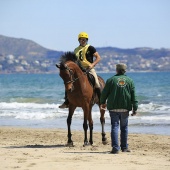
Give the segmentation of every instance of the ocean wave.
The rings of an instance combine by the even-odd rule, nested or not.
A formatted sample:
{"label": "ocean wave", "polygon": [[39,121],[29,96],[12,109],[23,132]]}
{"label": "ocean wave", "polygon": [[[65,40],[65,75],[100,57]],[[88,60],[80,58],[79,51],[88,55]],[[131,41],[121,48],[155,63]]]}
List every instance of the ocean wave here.
{"label": "ocean wave", "polygon": [[45,102],[50,102],[46,99],[42,98],[30,98],[18,97],[14,97],[16,98],[11,98],[8,100],[12,103],[38,103],[43,104]]}
{"label": "ocean wave", "polygon": [[[0,105],[1,110],[0,111],[0,117],[12,117],[18,119],[48,119],[66,117],[68,116],[68,109],[60,109],[58,108],[60,104],[51,103],[42,103],[44,104],[38,103],[23,103],[13,102],[9,103],[5,102],[1,102]],[[150,104],[140,104],[139,107],[137,116],[133,117],[130,117],[130,119],[138,119],[146,121],[155,120],[153,121],[160,120],[158,121],[164,120],[164,121],[168,120],[169,121],[170,120],[170,116],[169,112],[170,108],[169,106],[160,105],[152,103],[148,103]],[[92,115],[93,119],[98,119],[100,118],[100,114],[99,109],[97,105],[94,105],[93,109],[92,110]],[[83,111],[81,108],[77,108],[74,113],[74,118],[83,119]],[[109,113],[107,110],[105,113],[105,118],[110,118]]]}
{"label": "ocean wave", "polygon": [[155,127],[153,126],[162,127],[162,126],[165,127],[170,127],[170,123],[164,124],[166,123],[161,124],[163,123],[129,123],[129,126],[133,127],[137,126],[135,127]]}
{"label": "ocean wave", "polygon": [[[45,103],[47,104],[29,103],[20,103],[14,102],[10,103],[2,102],[0,104],[1,111],[0,109],[0,117],[12,117],[18,119],[45,119],[56,118],[67,117],[68,115],[68,109],[59,109],[59,104],[54,104]],[[74,113],[74,118],[79,118],[83,119],[83,112],[81,108],[77,108]],[[99,108],[95,107],[92,114],[94,115],[91,115],[95,118],[100,118]],[[106,113],[106,116],[109,117],[108,113]]]}
{"label": "ocean wave", "polygon": [[169,116],[167,115],[160,115],[158,116],[154,115],[152,116],[136,116],[130,117],[130,119],[131,123],[135,123],[138,122],[138,124],[144,123],[153,124],[151,123],[163,124],[161,123],[165,124],[169,124],[170,120],[170,114]]}
{"label": "ocean wave", "polygon": [[155,104],[151,102],[150,103],[144,104],[140,104],[138,110],[140,112],[145,112],[160,111],[170,111],[170,106],[165,105]]}

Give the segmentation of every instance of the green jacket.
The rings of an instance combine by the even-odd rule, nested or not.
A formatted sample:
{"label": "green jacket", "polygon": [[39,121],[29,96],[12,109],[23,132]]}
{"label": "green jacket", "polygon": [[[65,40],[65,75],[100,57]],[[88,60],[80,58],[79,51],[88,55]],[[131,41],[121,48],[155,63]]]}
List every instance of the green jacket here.
{"label": "green jacket", "polygon": [[107,108],[108,110],[119,109],[125,109],[129,111],[133,110],[136,111],[138,107],[138,103],[135,92],[135,88],[134,83],[132,79],[125,75],[114,75],[114,76],[108,79],[104,88],[101,95],[100,102],[101,104],[105,104],[107,99]]}

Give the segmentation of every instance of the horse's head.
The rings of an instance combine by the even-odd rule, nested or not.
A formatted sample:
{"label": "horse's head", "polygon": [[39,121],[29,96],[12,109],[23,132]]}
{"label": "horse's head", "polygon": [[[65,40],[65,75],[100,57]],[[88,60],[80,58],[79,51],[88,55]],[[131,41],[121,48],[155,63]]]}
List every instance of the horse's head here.
{"label": "horse's head", "polygon": [[73,82],[74,84],[74,76],[73,69],[69,68],[67,64],[65,63],[60,63],[60,65],[56,65],[56,67],[58,67],[60,71],[59,74],[62,79],[63,79],[66,91],[68,92],[72,92],[74,89]]}
{"label": "horse's head", "polygon": [[[76,69],[77,68],[81,67],[80,63],[78,62],[76,57],[74,53],[70,52],[69,52],[65,53],[65,54],[61,56],[60,60],[60,64],[58,66],[56,63],[56,67],[58,67],[60,71],[59,76],[63,79],[65,86],[66,91],[71,92],[75,89],[74,88],[73,83],[75,82],[74,73]],[[79,66],[79,67],[76,66],[80,65]]]}

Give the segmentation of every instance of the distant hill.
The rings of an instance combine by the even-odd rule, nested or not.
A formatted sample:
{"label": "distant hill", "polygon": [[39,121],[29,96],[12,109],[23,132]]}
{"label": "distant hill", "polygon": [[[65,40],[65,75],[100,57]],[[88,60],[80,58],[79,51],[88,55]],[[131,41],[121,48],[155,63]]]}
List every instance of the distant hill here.
{"label": "distant hill", "polygon": [[25,56],[30,59],[34,58],[35,60],[35,57],[38,58],[58,58],[63,52],[51,50],[45,48],[34,42],[33,41],[21,38],[14,38],[1,35],[0,36],[0,54],[3,55],[7,55],[11,54],[15,56]]}
{"label": "distant hill", "polygon": [[[65,52],[61,51],[50,50],[30,40],[25,39],[21,38],[16,38],[0,35],[0,73],[50,73],[58,71],[54,65],[59,61],[60,56]],[[126,63],[130,71],[170,71],[170,49],[160,48],[162,49],[155,49],[147,47],[136,48],[130,49],[124,49],[112,47],[103,47],[99,48],[95,47],[99,53],[101,57],[101,62],[95,66],[96,70],[102,72],[106,72],[115,71],[115,64],[121,62]]]}
{"label": "distant hill", "polygon": [[[50,58],[56,58],[60,57],[63,52],[61,51],[50,50],[39,45],[31,40],[29,40],[21,38],[14,38],[1,35],[0,36],[0,54],[7,55],[11,54],[15,56],[21,56],[21,55],[32,58],[33,56],[35,60],[35,57]],[[100,55],[140,55],[144,58],[151,59],[156,59],[160,58],[164,56],[170,56],[170,49],[160,48],[162,49],[156,49],[145,47],[130,49],[124,49],[112,47],[103,47],[99,48],[96,48]]]}
{"label": "distant hill", "polygon": [[130,49],[123,49],[111,47],[105,47],[101,48],[97,48],[97,50],[100,54],[105,55],[105,54],[124,55],[129,55],[127,56],[134,55],[139,55],[146,59],[158,59],[162,57],[169,56],[170,58],[170,48],[168,49],[165,48],[157,49],[145,47]]}

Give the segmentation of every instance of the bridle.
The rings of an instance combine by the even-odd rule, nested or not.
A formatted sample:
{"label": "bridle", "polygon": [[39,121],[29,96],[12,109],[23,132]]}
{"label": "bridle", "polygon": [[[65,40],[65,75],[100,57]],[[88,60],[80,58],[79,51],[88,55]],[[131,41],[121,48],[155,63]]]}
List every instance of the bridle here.
{"label": "bridle", "polygon": [[87,75],[87,72],[83,73],[79,76],[75,78],[73,72],[73,70],[69,68],[70,67],[66,64],[64,64],[64,69],[68,71],[69,73],[70,80],[69,80],[66,82],[63,83],[66,85],[70,83],[72,83],[71,93],[75,88],[74,87],[74,83],[78,80],[84,75]]}
{"label": "bridle", "polygon": [[64,68],[59,67],[61,66],[55,65],[61,70],[67,70],[69,73],[70,80],[66,82],[63,83],[66,85],[70,83],[72,83],[72,92],[74,89],[74,85],[73,84],[84,75],[87,75],[91,69],[86,70],[86,71],[79,76],[75,78],[73,72],[73,70],[69,68],[70,67],[66,64],[63,64]]}
{"label": "bridle", "polygon": [[73,72],[65,63],[64,68],[64,69],[68,71],[69,72],[69,76],[72,78],[68,81],[63,83],[65,84],[74,83],[78,78],[75,79],[74,76]]}
{"label": "bridle", "polygon": [[[91,69],[86,70],[85,72],[78,77],[76,78],[74,78],[73,72],[65,63],[65,69],[69,71],[70,75],[70,76],[72,80],[69,81],[64,84],[73,83],[75,82],[84,75],[87,75]],[[73,78],[72,79],[72,77],[73,77]]]}

